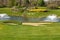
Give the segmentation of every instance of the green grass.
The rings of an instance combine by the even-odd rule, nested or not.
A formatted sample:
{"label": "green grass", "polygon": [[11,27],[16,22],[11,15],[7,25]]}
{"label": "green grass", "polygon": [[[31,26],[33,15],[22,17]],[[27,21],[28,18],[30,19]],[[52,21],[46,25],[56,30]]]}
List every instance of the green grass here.
{"label": "green grass", "polygon": [[[60,16],[60,9],[48,9],[48,12],[27,12],[25,13],[27,17],[42,17],[47,16],[51,14],[57,14],[55,15]],[[12,8],[0,8],[0,13],[7,13],[9,15],[15,16],[19,16],[23,14],[24,13],[19,12],[21,11],[17,12],[14,12],[10,9]],[[42,9],[46,9],[44,7],[40,7]]]}
{"label": "green grass", "polygon": [[19,12],[15,12],[11,10],[13,9],[9,8],[0,8],[0,13],[5,13],[12,16],[19,16],[23,13]]}
{"label": "green grass", "polygon": [[47,16],[51,14],[57,14],[55,15],[60,16],[60,9],[48,9],[48,12],[28,12],[27,15],[29,17],[42,17]]}
{"label": "green grass", "polygon": [[[39,26],[35,27],[37,26],[33,26],[19,25],[12,25],[1,23],[0,24],[0,40],[60,40],[60,23],[53,23],[49,25]],[[49,9],[49,11],[47,12],[28,12],[30,13],[29,15],[27,11],[26,13],[28,17],[39,17],[46,16],[50,14],[58,14],[56,15],[60,16],[60,9],[54,10]],[[23,14],[20,12],[14,13],[16,12],[12,12],[10,8],[0,8],[0,13],[7,13],[9,15],[16,15],[14,16],[19,15]]]}
{"label": "green grass", "polygon": [[1,24],[0,25],[0,40],[60,40],[60,23],[53,23],[53,24],[42,26],[36,26],[38,27],[34,26],[31,26],[19,25],[14,26],[14,25]]}

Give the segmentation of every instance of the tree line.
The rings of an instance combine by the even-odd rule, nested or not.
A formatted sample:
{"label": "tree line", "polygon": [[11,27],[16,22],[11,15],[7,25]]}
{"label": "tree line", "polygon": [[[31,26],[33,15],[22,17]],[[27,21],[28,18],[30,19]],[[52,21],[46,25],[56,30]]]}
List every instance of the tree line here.
{"label": "tree line", "polygon": [[0,0],[0,7],[7,7],[18,6],[43,6],[44,4],[43,0]]}
{"label": "tree line", "polygon": [[[31,7],[29,6],[34,7],[41,6],[45,6],[49,8],[58,8],[56,7],[60,6],[60,0],[59,1],[55,0],[56,1],[50,0],[48,0],[50,1],[45,3],[44,0],[0,0],[0,7],[11,7],[15,6],[22,7],[28,7],[26,6]],[[47,5],[46,6],[46,4],[47,4]]]}

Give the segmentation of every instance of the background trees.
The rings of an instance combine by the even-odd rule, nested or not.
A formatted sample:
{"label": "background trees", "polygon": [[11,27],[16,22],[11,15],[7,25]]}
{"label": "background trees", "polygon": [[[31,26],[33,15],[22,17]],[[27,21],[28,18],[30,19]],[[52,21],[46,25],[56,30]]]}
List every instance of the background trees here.
{"label": "background trees", "polygon": [[44,5],[44,4],[43,0],[0,0],[0,6],[7,6],[7,5],[11,7],[14,6],[35,6],[40,5],[40,6]]}
{"label": "background trees", "polygon": [[38,0],[38,5],[41,6],[45,6],[44,0]]}
{"label": "background trees", "polygon": [[49,0],[47,4],[47,7],[53,9],[57,9],[59,5],[58,2],[59,1],[54,0],[56,1],[50,0]]}
{"label": "background trees", "polygon": [[11,7],[15,6],[24,7],[28,6],[31,7],[29,6],[33,7],[37,6],[35,7],[40,6],[45,6],[46,3],[47,3],[47,7],[50,8],[54,8],[58,7],[59,4],[60,6],[60,1],[54,0],[56,1],[50,0],[47,2],[45,3],[44,0],[0,0],[0,7]]}

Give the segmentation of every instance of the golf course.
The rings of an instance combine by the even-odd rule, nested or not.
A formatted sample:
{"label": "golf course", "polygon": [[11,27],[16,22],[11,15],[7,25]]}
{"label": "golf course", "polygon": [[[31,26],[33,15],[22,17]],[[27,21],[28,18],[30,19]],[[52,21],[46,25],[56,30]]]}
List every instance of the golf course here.
{"label": "golf course", "polygon": [[60,23],[54,23],[43,25],[35,26],[23,25],[14,25],[8,24],[0,23],[0,40],[60,40]]}
{"label": "golf course", "polygon": [[[22,24],[19,24],[19,25],[7,24],[8,23],[0,22],[0,40],[60,40],[60,22],[50,22],[50,24],[41,24],[39,26],[32,26],[32,25],[22,25]],[[51,14],[53,13],[53,14],[56,14],[57,15],[60,16],[60,9],[57,9],[57,10],[49,10],[48,12],[36,12],[36,13],[35,12],[30,12],[30,13],[35,13],[35,15],[31,15],[31,14],[29,15],[31,18],[32,16],[35,17],[35,16],[37,17],[38,14],[39,17],[46,16],[49,15],[49,12]],[[0,8],[0,13],[7,13],[8,15],[11,15],[11,13],[14,13],[14,14],[12,14],[13,15],[15,16],[14,14],[16,14],[16,15],[22,15],[18,13],[17,14],[11,11],[10,8]],[[29,13],[27,12],[27,13]],[[36,14],[37,13],[37,15]],[[28,15],[28,14],[27,14]],[[31,15],[31,16],[30,15]],[[41,15],[41,16],[40,16]],[[28,16],[27,16],[28,17]]]}
{"label": "golf course", "polygon": [[0,40],[60,40],[60,0],[0,0]]}

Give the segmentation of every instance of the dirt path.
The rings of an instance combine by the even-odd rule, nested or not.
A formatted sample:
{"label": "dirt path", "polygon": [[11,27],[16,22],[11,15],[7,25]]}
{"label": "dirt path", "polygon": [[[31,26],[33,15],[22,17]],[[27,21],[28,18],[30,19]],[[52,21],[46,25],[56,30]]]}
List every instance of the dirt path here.
{"label": "dirt path", "polygon": [[27,25],[38,26],[46,24],[52,24],[50,23],[22,23],[22,25]]}

